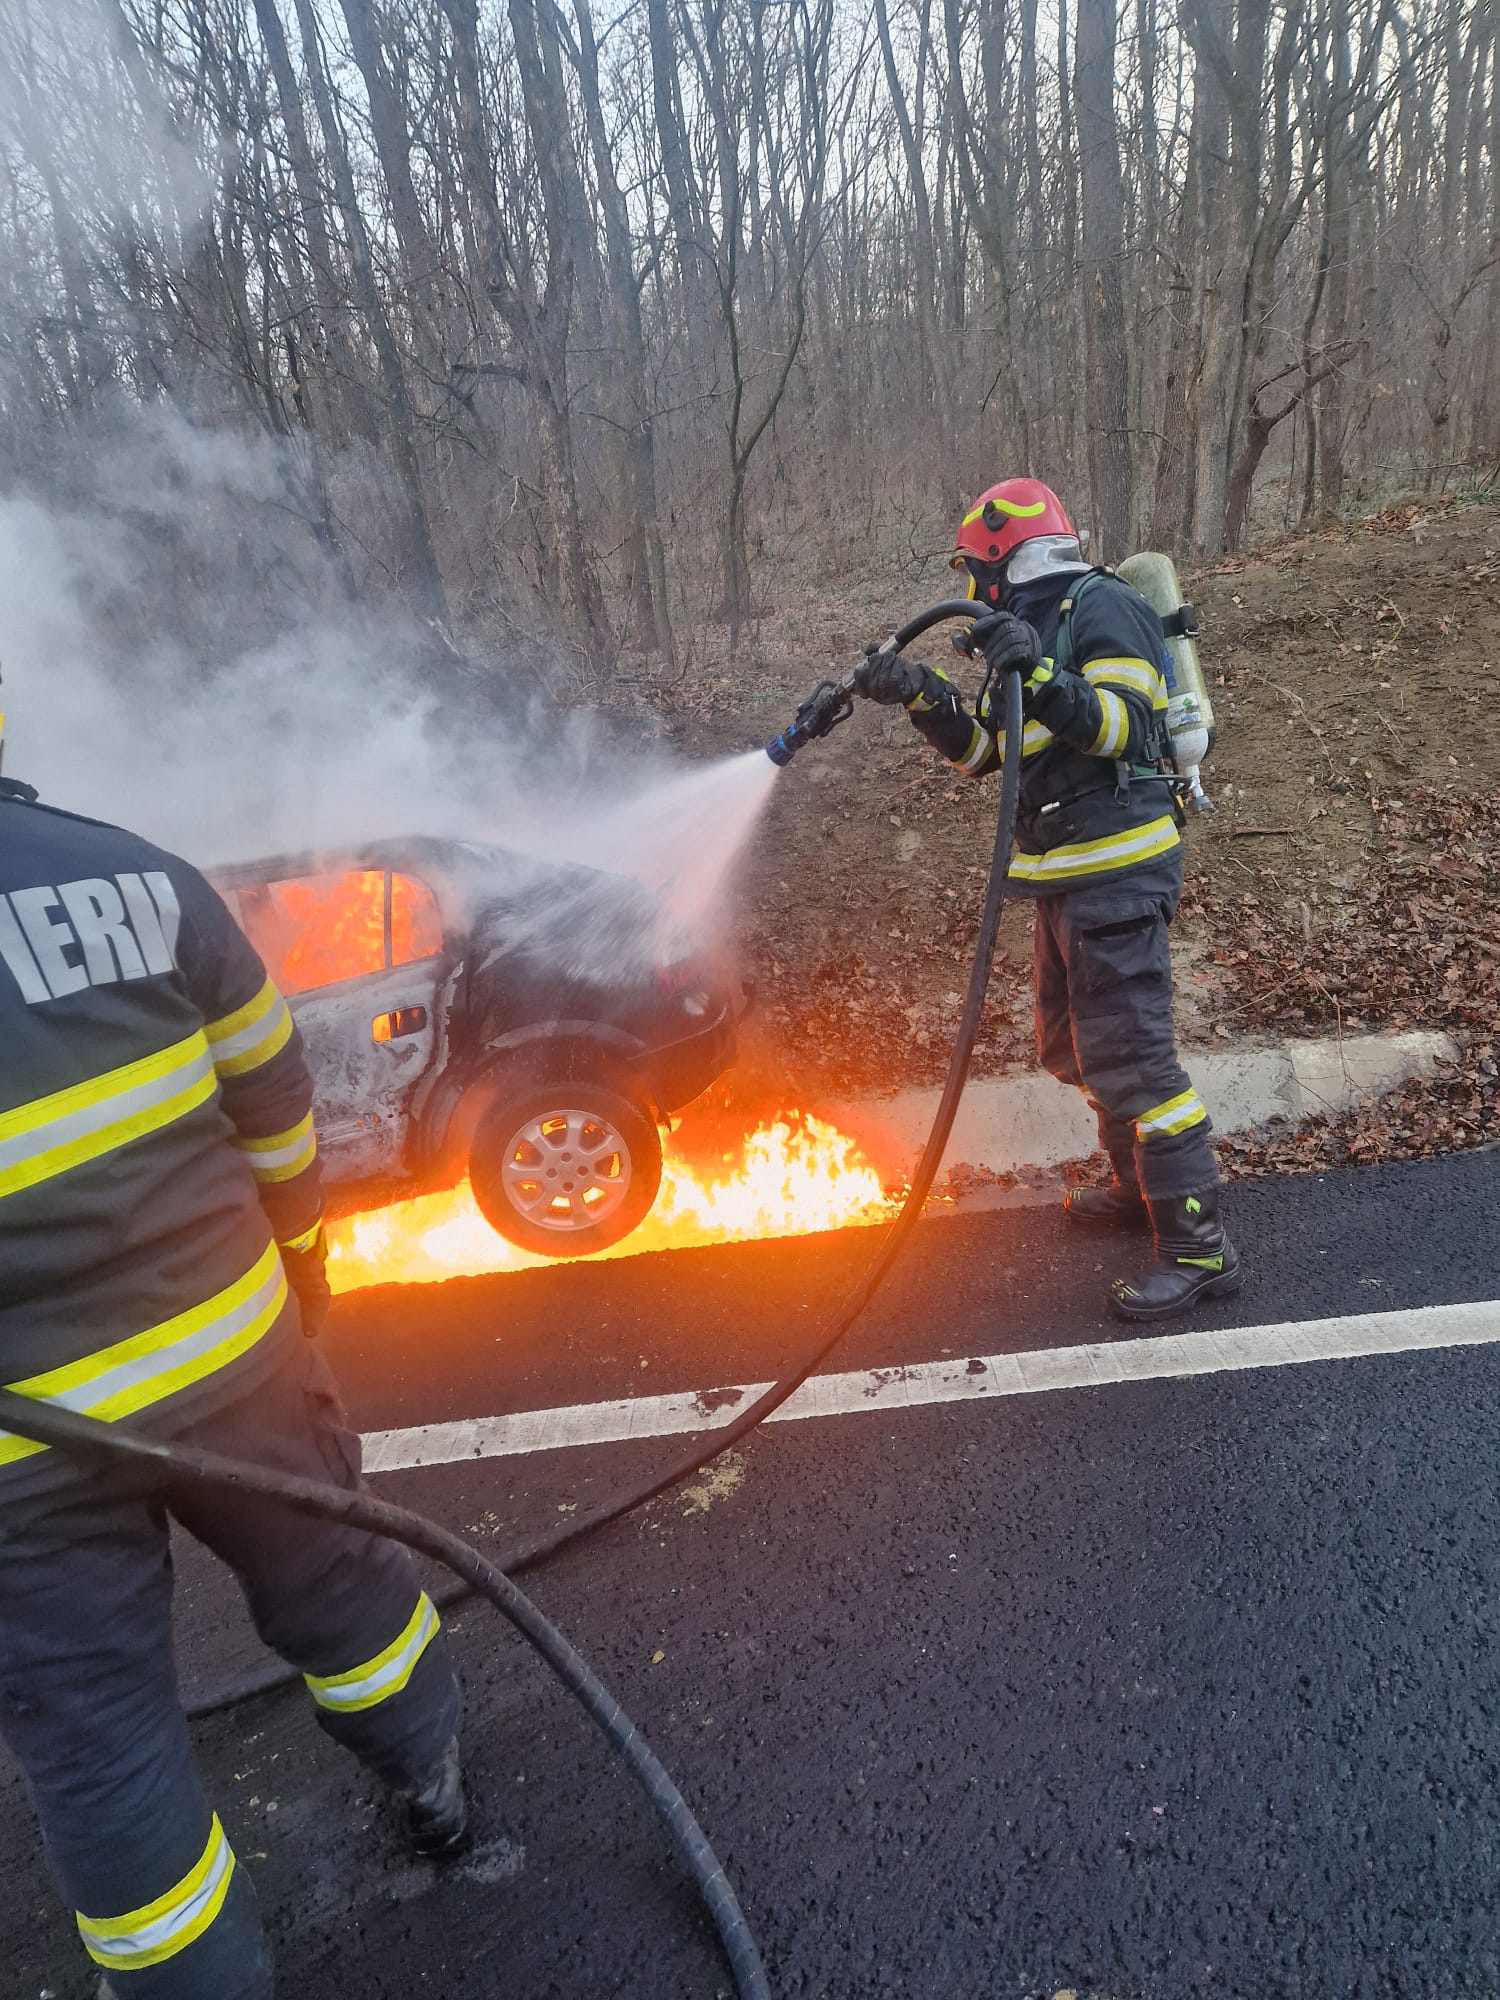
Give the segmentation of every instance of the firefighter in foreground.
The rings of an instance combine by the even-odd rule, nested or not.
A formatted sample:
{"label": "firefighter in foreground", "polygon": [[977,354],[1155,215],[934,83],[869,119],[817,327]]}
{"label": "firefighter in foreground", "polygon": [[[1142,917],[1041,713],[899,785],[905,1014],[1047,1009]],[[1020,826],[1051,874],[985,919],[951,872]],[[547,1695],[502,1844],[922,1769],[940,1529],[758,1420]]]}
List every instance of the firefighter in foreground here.
{"label": "firefighter in foreground", "polygon": [[[351,1489],[359,1483],[359,1440],[346,1429],[332,1378],[313,1340],[329,1305],[310,1077],[288,1008],[218,895],[193,868],[124,831],[37,805],[30,789],[0,779],[0,1377],[16,1392]],[[418,1586],[406,1552],[380,1539],[140,1467],[95,1467],[0,1430],[0,1729],[27,1778],[53,1873],[116,2000],[268,2000],[272,1982],[250,1881],[195,1773],[170,1649],[171,1518],[235,1569],[262,1639],[303,1672],[320,1724],[404,1799],[407,1835],[418,1852],[437,1858],[462,1848],[467,1814],[456,1737],[460,1700],[435,1608]]]}
{"label": "firefighter in foreground", "polygon": [[1176,1056],[1168,932],[1182,890],[1182,857],[1173,790],[1164,771],[1167,654],[1161,620],[1143,598],[1116,577],[1085,564],[1074,529],[1055,493],[1037,481],[1012,477],[986,490],[960,524],[952,567],[968,572],[970,595],[984,607],[967,640],[988,668],[975,717],[944,675],[899,655],[876,655],[855,682],[870,699],[906,706],[918,731],[960,771],[977,778],[997,770],[1009,746],[992,725],[1005,672],[1022,675],[1024,723],[1020,807],[1010,883],[1036,899],[1035,994],[1039,1058],[1047,1071],[1089,1095],[1115,1176],[1111,1188],[1070,1190],[1066,1212],[1077,1222],[1150,1222],[1157,1262],[1143,1274],[1112,1286],[1114,1308],[1129,1320],[1163,1320],[1179,1314],[1200,1297],[1230,1293],[1242,1282],[1240,1260],[1224,1229],[1207,1112]]}

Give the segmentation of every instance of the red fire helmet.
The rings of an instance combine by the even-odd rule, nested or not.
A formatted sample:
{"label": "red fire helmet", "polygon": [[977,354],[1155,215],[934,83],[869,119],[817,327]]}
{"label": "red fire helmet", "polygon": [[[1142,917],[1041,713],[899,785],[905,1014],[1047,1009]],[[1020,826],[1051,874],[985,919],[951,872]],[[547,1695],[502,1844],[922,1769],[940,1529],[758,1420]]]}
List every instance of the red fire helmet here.
{"label": "red fire helmet", "polygon": [[1076,536],[1076,532],[1058,496],[1043,483],[1023,476],[1002,480],[984,491],[959,524],[951,566],[956,569],[968,566],[975,583],[982,585],[984,595],[993,599],[1001,571],[1013,551],[1026,541],[1045,536]]}

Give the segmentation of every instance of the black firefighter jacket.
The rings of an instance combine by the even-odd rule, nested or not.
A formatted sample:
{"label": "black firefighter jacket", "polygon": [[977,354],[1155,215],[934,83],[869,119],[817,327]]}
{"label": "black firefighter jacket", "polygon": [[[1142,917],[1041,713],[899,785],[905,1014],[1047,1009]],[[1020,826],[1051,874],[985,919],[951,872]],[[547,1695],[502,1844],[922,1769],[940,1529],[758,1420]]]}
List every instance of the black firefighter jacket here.
{"label": "black firefighter jacket", "polygon": [[[303,1248],[315,1237],[322,1208],[309,1075],[289,1009],[218,895],[194,868],[125,831],[35,804],[28,790],[0,779],[0,1380],[13,1389],[109,1420],[128,1419],[162,1432],[241,1396],[271,1371],[299,1330],[277,1244]],[[58,1453],[0,1430],[0,1504],[71,1475]]]}
{"label": "black firefighter jacket", "polygon": [[[1180,845],[1170,785],[1154,772],[1158,742],[1165,744],[1168,654],[1160,620],[1144,598],[1112,574],[1097,571],[1085,590],[1082,576],[1040,580],[1017,591],[1012,608],[1038,630],[1044,655],[1042,683],[1030,697],[1023,733],[1020,808],[1009,881],[1030,894],[1045,894],[1111,878],[1161,859]],[[991,726],[1001,707],[999,687],[972,718],[957,699],[912,704],[912,721],[927,739],[966,775],[981,776],[998,769],[1007,751],[1003,729]],[[1069,626],[1070,644],[1066,663],[1055,662],[1061,613],[1076,593]]]}

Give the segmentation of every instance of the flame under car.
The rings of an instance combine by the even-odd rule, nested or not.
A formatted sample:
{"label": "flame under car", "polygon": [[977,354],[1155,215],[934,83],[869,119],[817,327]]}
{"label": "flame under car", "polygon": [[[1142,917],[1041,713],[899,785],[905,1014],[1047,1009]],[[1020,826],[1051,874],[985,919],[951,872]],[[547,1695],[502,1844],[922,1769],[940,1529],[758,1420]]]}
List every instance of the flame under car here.
{"label": "flame under car", "polygon": [[551,863],[479,843],[414,838],[339,851],[278,857],[216,870],[213,880],[288,1001],[307,1048],[330,1215],[456,1184],[467,1172],[477,1205],[495,1230],[524,1249],[555,1258],[585,1255],[620,1242],[648,1215],[661,1182],[661,1122],[701,1093],[732,1061],[744,995],[712,951],[681,936],[664,904],[633,881],[606,871]]}

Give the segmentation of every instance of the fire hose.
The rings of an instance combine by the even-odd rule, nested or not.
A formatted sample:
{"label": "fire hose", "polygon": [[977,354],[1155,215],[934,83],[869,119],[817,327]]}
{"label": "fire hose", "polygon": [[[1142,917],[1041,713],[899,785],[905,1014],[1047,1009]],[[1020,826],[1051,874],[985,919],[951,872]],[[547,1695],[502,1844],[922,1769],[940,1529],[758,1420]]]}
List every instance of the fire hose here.
{"label": "fire hose", "polygon": [[[798,1363],[738,1414],[644,1483],[549,1534],[524,1542],[495,1562],[434,1522],[363,1492],[349,1492],[169,1441],[0,1390],[0,1428],[66,1451],[155,1463],[180,1476],[278,1499],[298,1511],[384,1535],[448,1566],[455,1579],[433,1597],[444,1606],[476,1592],[490,1601],[535,1648],[622,1756],[666,1827],[673,1850],[710,1911],[743,2000],[769,2000],[770,1989],[756,1944],[724,1872],[682,1795],[635,1726],[569,1642],[512,1581],[512,1573],[526,1570],[667,1492],[727,1450],[779,1409],[835,1347],[875,1294],[918,1220],[943,1158],[967,1077],[993,965],[1019,797],[1020,758],[1004,759],[994,848],[968,984],[939,1106],[905,1198],[865,1271]],[[783,766],[806,743],[826,735],[852,712],[858,666],[814,691],[787,730],[765,747],[773,762]],[[280,1663],[246,1675],[191,1706],[191,1715],[211,1714],[301,1678]],[[892,656],[940,622],[977,615],[971,600],[946,600],[917,615],[867,654]],[[1022,728],[1020,679],[1011,673],[1003,689],[1006,741],[1019,744]]]}

